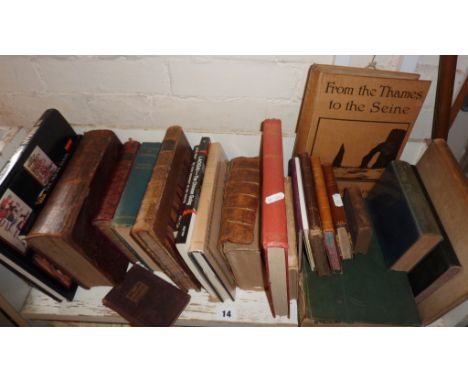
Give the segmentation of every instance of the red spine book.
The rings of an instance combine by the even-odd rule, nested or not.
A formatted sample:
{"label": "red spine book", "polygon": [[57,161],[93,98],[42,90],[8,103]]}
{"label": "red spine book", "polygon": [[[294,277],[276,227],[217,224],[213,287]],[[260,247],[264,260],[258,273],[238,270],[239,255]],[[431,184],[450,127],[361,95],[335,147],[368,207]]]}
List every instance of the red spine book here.
{"label": "red spine book", "polygon": [[262,132],[262,241],[265,259],[268,287],[274,316],[289,316],[289,304],[288,253],[287,224],[284,182],[281,121],[273,119],[263,121]]}
{"label": "red spine book", "polygon": [[108,185],[103,202],[97,215],[93,220],[93,225],[99,230],[116,246],[121,250],[132,263],[136,263],[137,260],[132,252],[115,233],[111,228],[112,219],[120,200],[121,195],[126,184],[135,158],[140,146],[139,142],[130,139],[122,147],[119,160],[114,170],[111,180]]}

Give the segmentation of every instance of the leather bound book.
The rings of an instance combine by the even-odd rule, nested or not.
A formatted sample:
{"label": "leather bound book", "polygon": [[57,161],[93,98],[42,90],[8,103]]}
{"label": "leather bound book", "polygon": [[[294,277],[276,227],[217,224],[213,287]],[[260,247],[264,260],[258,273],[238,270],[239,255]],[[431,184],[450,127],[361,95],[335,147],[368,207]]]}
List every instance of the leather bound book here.
{"label": "leather bound book", "polygon": [[245,157],[238,157],[230,160],[224,194],[219,242],[220,248],[226,257],[239,287],[246,290],[263,290],[265,285],[263,260],[261,254],[259,229],[260,161],[258,157],[249,158]]}
{"label": "leather bound book", "polygon": [[366,254],[371,240],[373,231],[371,221],[362,196],[361,191],[358,187],[350,187],[344,189],[343,201],[347,219],[348,225],[352,240],[354,253],[359,253]]}
{"label": "leather bound book", "polygon": [[311,157],[311,162],[315,183],[316,192],[320,215],[321,219],[324,238],[324,243],[330,267],[333,272],[341,272],[341,262],[336,245],[335,238],[335,231],[329,203],[328,194],[322,167],[321,162],[319,157]]}
{"label": "leather bound book", "polygon": [[124,253],[133,264],[138,260],[133,253],[114,232],[111,227],[114,214],[117,208],[137,153],[140,146],[139,142],[133,140],[129,140],[122,147],[119,160],[108,186],[103,202],[99,211],[93,222],[94,226],[99,230],[123,253]]}
{"label": "leather bound book", "polygon": [[401,161],[392,161],[368,196],[368,203],[374,227],[382,247],[386,264],[394,270],[407,271],[411,269],[442,240],[442,236],[427,199],[413,168],[408,163]]}
{"label": "leather bound book", "polygon": [[289,283],[290,299],[298,299],[299,264],[296,239],[296,233],[294,213],[293,196],[291,177],[285,177],[285,190],[286,212],[287,221],[288,241],[288,277]]}
{"label": "leather bound book", "polygon": [[94,130],[86,133],[78,146],[76,151],[51,195],[48,202],[26,238],[29,245],[75,279],[85,288],[102,285],[113,285],[123,279],[128,265],[128,261],[124,254],[115,246],[91,224],[99,209],[104,198],[107,185],[119,157],[119,153],[122,145],[115,134],[108,130]]}
{"label": "leather bound book", "polygon": [[424,324],[430,323],[465,301],[468,297],[468,182],[466,177],[445,141],[441,139],[435,139],[428,148],[416,165],[417,172],[430,198],[453,249],[462,267],[459,273],[454,276],[437,290],[418,304],[418,308]]}
{"label": "leather bound book", "polygon": [[323,164],[322,167],[325,179],[329,201],[331,211],[334,224],[337,234],[337,241],[341,256],[344,259],[351,259],[353,254],[350,239],[343,202],[339,192],[332,165],[330,164]]}
{"label": "leather bound book", "polygon": [[288,268],[288,239],[284,181],[281,121],[276,119],[268,119],[263,122],[262,129],[262,241],[266,267],[268,290],[271,300],[273,316],[289,316],[289,291]]}
{"label": "leather bound book", "polygon": [[221,224],[221,213],[227,165],[227,159],[220,143],[213,143],[210,148],[203,185],[201,190],[199,208],[196,222],[190,246],[190,256],[210,286],[211,294],[222,301],[230,300],[234,301],[236,286],[235,280],[229,265],[224,256],[218,248],[217,243],[219,236],[219,228]]}
{"label": "leather bound book", "polygon": [[149,269],[155,271],[160,271],[159,267],[136,240],[131,235],[131,229],[136,219],[147,185],[149,181],[161,147],[161,143],[157,142],[143,142],[138,151],[135,159],[126,185],[123,191],[118,205],[113,217],[111,227],[115,234],[141,263]]}
{"label": "leather bound book", "polygon": [[324,244],[323,232],[321,226],[320,213],[318,205],[314,178],[310,158],[307,154],[304,153],[299,156],[301,164],[301,168],[305,200],[306,201],[307,213],[309,224],[309,236],[310,240],[317,273],[321,276],[325,276],[331,274],[331,272]]}
{"label": "leather bound book", "polygon": [[194,289],[199,291],[200,285],[192,274],[176,249],[173,233],[176,227],[178,215],[182,207],[183,196],[190,169],[192,156],[192,150],[181,127],[174,126],[167,129],[151,178],[148,184],[134,225],[131,231],[132,236],[145,249],[148,254],[160,267],[167,276],[183,290]]}
{"label": "leather bound book", "polygon": [[158,327],[164,327],[173,325],[177,319],[186,307],[190,300],[190,296],[169,283],[163,280],[141,266],[135,265],[126,275],[124,281],[120,284],[112,289],[103,299],[103,304],[119,314],[133,326]]}

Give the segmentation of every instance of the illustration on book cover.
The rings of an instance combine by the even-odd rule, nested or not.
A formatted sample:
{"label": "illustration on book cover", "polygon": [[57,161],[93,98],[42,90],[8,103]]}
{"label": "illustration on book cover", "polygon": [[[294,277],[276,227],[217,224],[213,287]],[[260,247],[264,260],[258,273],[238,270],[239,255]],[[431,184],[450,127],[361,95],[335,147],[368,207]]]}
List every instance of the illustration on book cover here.
{"label": "illustration on book cover", "polygon": [[58,167],[54,163],[40,147],[37,145],[29,157],[24,163],[24,167],[41,185],[45,187],[58,170]]}
{"label": "illustration on book cover", "polygon": [[19,237],[19,234],[26,223],[32,209],[17,196],[14,192],[9,189],[7,189],[0,199],[0,236],[6,241],[22,253],[26,252],[26,242]]}

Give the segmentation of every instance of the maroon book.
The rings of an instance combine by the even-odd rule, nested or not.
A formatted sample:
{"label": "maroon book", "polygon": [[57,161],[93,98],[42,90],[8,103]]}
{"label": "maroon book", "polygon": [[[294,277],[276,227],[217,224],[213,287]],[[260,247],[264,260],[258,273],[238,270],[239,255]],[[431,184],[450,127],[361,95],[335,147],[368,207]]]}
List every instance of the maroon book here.
{"label": "maroon book", "polygon": [[119,161],[114,171],[106,191],[103,202],[97,215],[93,220],[93,225],[115,245],[134,264],[137,260],[133,253],[114,232],[111,227],[112,220],[131,171],[133,163],[140,146],[139,142],[130,139],[122,146]]}
{"label": "maroon book", "polygon": [[123,282],[112,289],[103,299],[103,304],[111,309],[115,311],[128,321],[133,326],[171,326],[177,319],[188,304],[190,300],[190,295],[184,292],[167,282],[158,277],[151,272],[136,264],[126,275]]}

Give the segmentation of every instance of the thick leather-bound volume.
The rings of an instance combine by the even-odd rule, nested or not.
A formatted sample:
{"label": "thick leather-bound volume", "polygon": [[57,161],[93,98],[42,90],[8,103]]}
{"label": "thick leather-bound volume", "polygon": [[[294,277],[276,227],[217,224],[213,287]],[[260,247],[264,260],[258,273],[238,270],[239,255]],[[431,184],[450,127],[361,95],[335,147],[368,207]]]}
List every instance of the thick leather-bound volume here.
{"label": "thick leather-bound volume", "polygon": [[413,168],[408,163],[401,161],[392,161],[376,185],[369,194],[367,200],[373,223],[374,228],[376,232],[384,254],[385,263],[394,270],[407,271],[411,269],[442,240],[442,236],[430,206]]}
{"label": "thick leather-bound volume", "polygon": [[346,218],[345,211],[342,200],[335,177],[332,165],[327,163],[322,165],[322,167],[325,179],[331,212],[337,235],[337,243],[342,259],[351,259],[353,254]]}
{"label": "thick leather-bound volume", "polygon": [[320,158],[318,157],[311,157],[311,164],[315,182],[316,192],[324,237],[324,243],[330,267],[333,272],[341,272],[341,262],[336,245],[335,238],[335,233],[333,221],[331,213],[326,185]]}
{"label": "thick leather-bound volume", "polygon": [[462,267],[459,273],[454,276],[437,290],[418,304],[419,309],[422,319],[425,324],[432,322],[456,306],[464,302],[468,297],[468,182],[466,177],[445,141],[441,139],[435,139],[428,148],[416,165],[417,171],[430,198],[453,249]]}
{"label": "thick leather-bound volume", "polygon": [[102,203],[108,182],[118,160],[121,144],[116,135],[108,130],[95,130],[85,133],[73,157],[56,186],[50,197],[48,202],[26,238],[29,245],[58,266],[75,279],[85,288],[102,285],[113,285],[123,279],[128,265],[128,261],[124,254],[115,246],[91,224]]}
{"label": "thick leather-bound volume", "polygon": [[122,241],[115,233],[112,229],[112,220],[118,205],[132,167],[136,155],[140,146],[139,142],[132,140],[128,140],[122,147],[119,160],[108,186],[102,205],[96,217],[94,218],[93,223],[114,245],[118,247],[121,252],[125,254],[132,263],[136,263],[137,259],[131,250]]}
{"label": "thick leather-bound volume", "polygon": [[146,250],[148,254],[160,267],[167,276],[183,290],[194,289],[199,291],[200,285],[188,268],[175,247],[174,234],[179,213],[182,207],[183,196],[191,166],[192,150],[181,127],[173,126],[167,129],[151,178],[148,184],[134,225],[131,231],[132,236]]}
{"label": "thick leather-bound volume", "polygon": [[143,142],[136,156],[126,185],[123,191],[118,205],[113,217],[111,228],[118,237],[141,263],[149,269],[155,271],[160,271],[159,267],[156,263],[146,252],[142,247],[131,235],[131,230],[136,219],[147,185],[149,181],[161,147],[161,143],[157,142]]}
{"label": "thick leather-bound volume", "polygon": [[132,326],[161,327],[172,326],[186,307],[190,300],[190,296],[169,283],[158,277],[151,272],[138,265],[134,265],[126,275],[122,283],[112,289],[103,299],[103,304],[111,309],[115,311],[128,321]]}
{"label": "thick leather-bound volume", "polygon": [[73,299],[77,286],[75,282],[63,284],[61,277],[56,277],[62,270],[51,272],[56,266],[50,263],[43,267],[47,259],[39,263],[34,260],[37,255],[32,249],[28,248],[24,238],[39,215],[76,148],[80,138],[60,113],[53,108],[45,111],[29,132],[10,158],[6,162],[0,171],[0,261],[16,274],[29,282],[56,300]]}
{"label": "thick leather-bound volume", "polygon": [[[334,167],[343,168],[346,172],[337,178],[339,185],[343,180],[346,186],[354,185],[366,189],[376,181],[390,161],[399,158],[421,109],[430,85],[430,81],[419,80],[419,74],[359,68],[314,64],[310,68],[298,121],[293,156],[303,152],[320,157],[323,162],[332,163]],[[360,177],[364,177],[364,183],[355,177],[355,172],[360,169]]]}
{"label": "thick leather-bound volume", "polygon": [[407,276],[404,272],[399,272],[388,269],[384,264],[381,250],[378,241],[374,235],[366,256],[357,256],[351,261],[343,261],[343,274],[335,274],[328,277],[319,277],[307,267],[303,267],[301,273],[298,306],[299,322],[301,326],[371,326],[375,325],[416,326],[420,325],[420,320],[417,308]]}
{"label": "thick leather-bound volume", "polygon": [[209,284],[210,293],[213,297],[218,298],[222,301],[230,300],[234,301],[236,288],[236,283],[228,262],[217,246],[219,236],[221,221],[221,214],[227,166],[227,159],[220,143],[213,143],[210,147],[203,185],[201,191],[197,218],[189,250],[191,259],[199,268],[202,275]]}
{"label": "thick leather-bound volume", "polygon": [[317,273],[321,276],[329,275],[331,272],[324,244],[323,232],[321,226],[320,214],[315,187],[315,182],[312,170],[310,157],[305,153],[299,155],[301,166],[301,170],[303,182],[304,193],[306,204],[306,208],[309,224],[309,237],[311,245]]}
{"label": "thick leather-bound volume", "polygon": [[242,289],[249,290],[263,290],[265,285],[263,261],[261,255],[259,228],[260,168],[260,161],[258,157],[238,157],[230,160],[224,195],[219,242],[220,248],[228,260],[236,280],[237,285]]}
{"label": "thick leather-bound volume", "polygon": [[271,299],[273,316],[289,316],[288,241],[283,165],[281,121],[277,119],[268,119],[263,122],[262,129],[262,235],[263,252],[265,259],[268,289]]}
{"label": "thick leather-bound volume", "polygon": [[352,240],[354,253],[359,253],[366,254],[372,237],[373,231],[371,221],[364,202],[361,191],[358,187],[351,187],[349,188],[345,188],[343,197],[343,201],[349,228]]}
{"label": "thick leather-bound volume", "polygon": [[285,181],[285,193],[286,211],[287,221],[288,243],[288,274],[290,299],[298,299],[299,267],[298,253],[297,251],[296,234],[293,199],[293,192],[291,178],[286,176]]}

